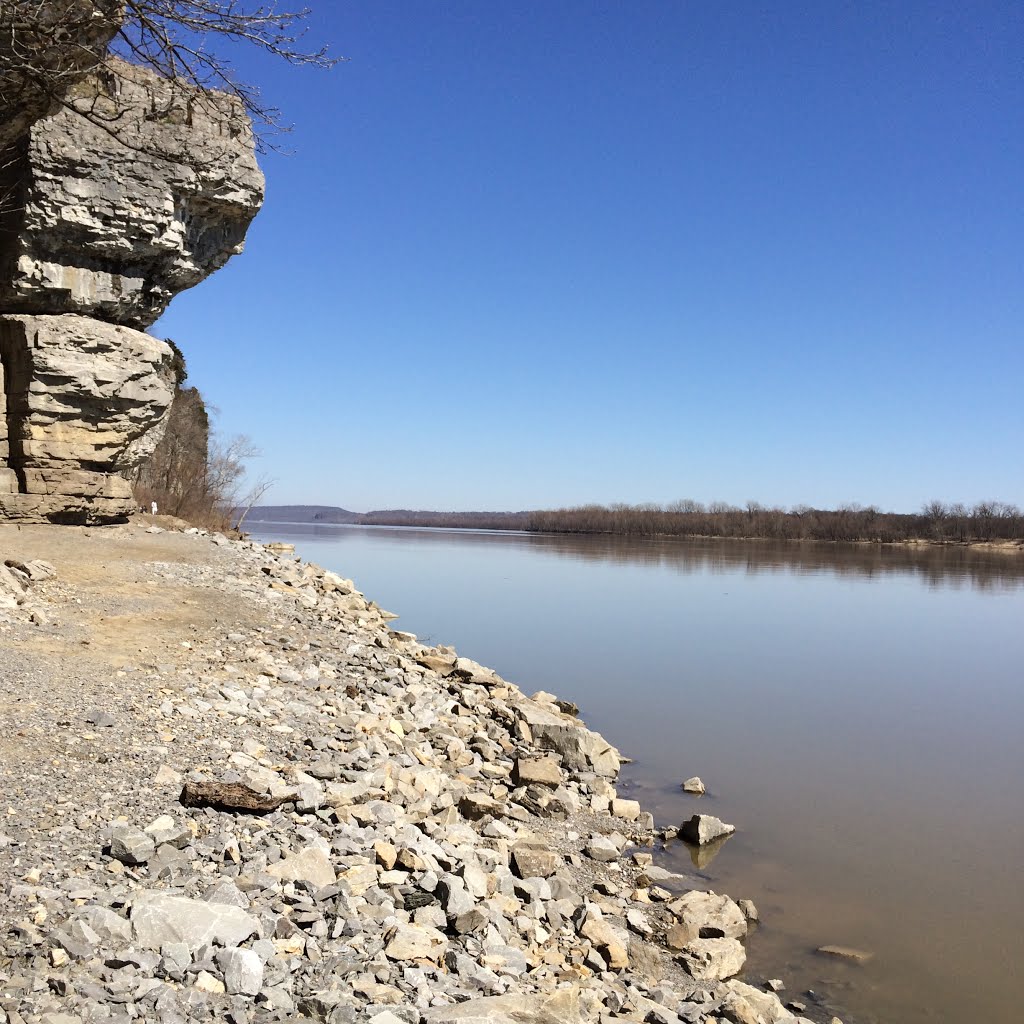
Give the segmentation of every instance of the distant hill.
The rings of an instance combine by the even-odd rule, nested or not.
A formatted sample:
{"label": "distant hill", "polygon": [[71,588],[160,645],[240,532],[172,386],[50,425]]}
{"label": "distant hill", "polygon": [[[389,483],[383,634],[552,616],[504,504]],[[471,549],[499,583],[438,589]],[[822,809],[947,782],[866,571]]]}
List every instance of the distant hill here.
{"label": "distant hill", "polygon": [[272,505],[252,507],[246,518],[246,522],[307,523],[323,522],[334,523],[357,523],[362,521],[362,515],[334,506],[306,505]]}
{"label": "distant hill", "polygon": [[397,510],[376,510],[365,513],[358,521],[366,525],[417,526],[479,529],[526,530],[531,512],[488,512],[480,511],[458,512],[443,512],[401,509]]}

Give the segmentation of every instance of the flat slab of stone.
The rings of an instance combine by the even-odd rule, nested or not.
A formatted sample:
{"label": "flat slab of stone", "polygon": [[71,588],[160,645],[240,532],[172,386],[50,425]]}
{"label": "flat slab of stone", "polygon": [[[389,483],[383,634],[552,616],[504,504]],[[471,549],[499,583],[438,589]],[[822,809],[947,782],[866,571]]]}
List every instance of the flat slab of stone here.
{"label": "flat slab of stone", "polygon": [[421,1017],[422,1024],[581,1024],[579,989],[572,987],[560,990],[550,995],[507,995],[477,998],[453,1005],[435,1008],[426,1011]]}
{"label": "flat slab of stone", "polygon": [[412,924],[405,924],[394,927],[384,948],[385,955],[390,959],[398,961],[418,961],[425,960],[437,963],[447,946],[448,941],[443,932],[431,927]]}
{"label": "flat slab of stone", "polygon": [[336,873],[326,852],[318,846],[310,846],[267,867],[267,873],[284,881],[306,881],[321,888],[334,883],[336,879]]}
{"label": "flat slab of stone", "polygon": [[558,787],[563,782],[563,774],[558,760],[552,756],[542,758],[521,758],[516,761],[513,768],[513,781],[519,785],[527,785],[531,784]]}
{"label": "flat slab of stone", "polygon": [[173,943],[184,943],[192,952],[209,942],[228,947],[236,946],[251,936],[259,933],[259,924],[255,917],[238,907],[222,904],[215,904],[155,891],[144,891],[134,895],[130,918],[136,942],[145,949],[160,950],[162,946]]}
{"label": "flat slab of stone", "polygon": [[520,878],[540,877],[545,878],[554,874],[563,863],[561,855],[540,844],[520,843],[512,849],[512,861],[515,872]]}

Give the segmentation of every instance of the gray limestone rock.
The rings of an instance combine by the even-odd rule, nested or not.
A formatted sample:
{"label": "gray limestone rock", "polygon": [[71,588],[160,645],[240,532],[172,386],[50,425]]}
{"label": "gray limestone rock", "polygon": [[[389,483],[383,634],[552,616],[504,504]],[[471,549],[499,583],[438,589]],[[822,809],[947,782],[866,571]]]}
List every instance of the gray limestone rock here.
{"label": "gray limestone rock", "polygon": [[[0,248],[0,309],[10,312],[77,313],[137,328],[153,324],[175,294],[200,282],[241,250],[246,229],[262,203],[264,181],[255,159],[251,125],[237,102],[226,94],[202,91],[158,77],[151,70],[108,59],[108,71],[88,75],[74,86],[57,112],[33,123],[0,182],[15,190]],[[90,110],[89,120],[77,110]]]}
{"label": "gray limestone rock", "polygon": [[414,925],[398,925],[390,933],[384,951],[388,958],[397,961],[420,960],[437,961],[442,957],[447,946],[447,940],[444,934],[436,929],[430,927]]}
{"label": "gray limestone rock", "polygon": [[128,865],[138,865],[146,863],[155,853],[155,844],[151,836],[136,828],[128,825],[119,825],[114,827],[111,834],[110,851],[112,857]]}
{"label": "gray limestone rock", "polygon": [[310,846],[270,866],[267,870],[268,874],[283,880],[304,880],[321,887],[335,883],[335,872],[327,855],[321,847]]}
{"label": "gray limestone rock", "polygon": [[711,815],[696,814],[679,826],[679,836],[686,841],[698,845],[703,845],[711,843],[720,838],[732,834],[735,830],[735,826],[730,825]]}
{"label": "gray limestone rock", "polygon": [[557,759],[552,757],[542,758],[521,758],[516,761],[513,770],[513,780],[519,785],[527,785],[534,784],[554,787],[558,787],[563,781],[562,772]]}
{"label": "gray limestone rock", "polygon": [[719,1012],[731,1021],[761,1020],[769,1024],[778,1024],[783,1021],[795,1021],[793,1014],[786,1009],[774,992],[763,992],[751,986],[736,980],[727,981],[728,993]]}
{"label": "gray limestone rock", "polygon": [[166,944],[183,943],[193,952],[208,943],[216,942],[224,946],[235,946],[259,931],[259,924],[255,917],[235,906],[210,903],[156,891],[144,891],[134,896],[131,914],[131,921],[137,942],[145,949],[158,950]]}
{"label": "gray limestone rock", "polygon": [[743,938],[747,933],[747,921],[739,906],[727,896],[695,890],[668,904],[669,911],[674,914],[681,924],[690,929],[700,938]]}
{"label": "gray limestone rock", "polygon": [[619,856],[619,848],[615,842],[603,835],[594,835],[585,846],[585,853],[591,858],[600,862],[609,862],[617,860]]}
{"label": "gray limestone rock", "polygon": [[740,972],[745,962],[745,951],[742,945],[736,938],[698,938],[687,944],[680,952],[679,962],[691,977],[704,981],[716,981],[726,979]]}
{"label": "gray limestone rock", "polygon": [[516,845],[511,851],[512,861],[516,874],[523,879],[534,877],[546,878],[554,874],[563,865],[563,858],[555,852],[539,843],[528,843],[524,842]]}
{"label": "gray limestone rock", "polygon": [[113,911],[105,907],[99,906],[90,906],[82,910],[78,915],[78,919],[86,923],[101,939],[112,940],[121,943],[128,943],[131,939],[132,931],[130,922]]}
{"label": "gray limestone rock", "polygon": [[554,706],[548,708],[533,700],[523,700],[515,709],[517,714],[528,730],[532,739],[539,747],[560,753],[563,764],[578,770],[589,768],[600,776],[614,777],[618,774],[620,763],[618,752],[599,734],[586,729],[577,719],[561,712]]}
{"label": "gray limestone rock", "polygon": [[173,354],[168,344],[137,331],[77,316],[6,315],[0,315],[0,517],[33,521],[100,521],[124,517],[136,509],[129,482],[121,475],[149,457],[161,435],[174,390]]}
{"label": "gray limestone rock", "polygon": [[264,971],[263,964],[259,956],[252,950],[233,948],[222,950],[217,956],[217,962],[223,973],[227,993],[253,996],[258,995],[262,988]]}

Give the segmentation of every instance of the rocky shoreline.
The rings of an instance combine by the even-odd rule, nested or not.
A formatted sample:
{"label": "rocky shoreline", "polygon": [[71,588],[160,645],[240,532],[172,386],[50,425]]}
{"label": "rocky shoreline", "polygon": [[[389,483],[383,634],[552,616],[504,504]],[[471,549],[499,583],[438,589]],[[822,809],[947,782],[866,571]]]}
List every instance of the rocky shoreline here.
{"label": "rocky shoreline", "polygon": [[654,863],[660,833],[638,803],[615,793],[620,753],[575,717],[575,707],[546,692],[532,695],[447,647],[425,647],[340,576],[257,543],[139,524],[100,530],[0,527],[0,552],[9,560],[0,595],[0,776],[5,790],[0,832],[0,1024],[194,1020],[372,1022],[379,1024],[487,1021],[547,1024],[615,1020],[752,1024],[822,1019],[819,1013],[738,980],[754,904],[711,893]]}

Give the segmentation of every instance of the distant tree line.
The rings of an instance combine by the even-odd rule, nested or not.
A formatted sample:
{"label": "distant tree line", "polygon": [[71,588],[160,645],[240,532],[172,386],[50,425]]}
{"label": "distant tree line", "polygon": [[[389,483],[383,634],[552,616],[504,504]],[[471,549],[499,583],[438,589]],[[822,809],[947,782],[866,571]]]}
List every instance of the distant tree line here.
{"label": "distant tree line", "polygon": [[828,510],[799,506],[790,510],[766,507],[752,500],[743,508],[723,503],[703,504],[687,499],[667,506],[652,504],[591,505],[528,513],[525,530],[549,533],[595,533],[631,536],[662,536],[748,538],[776,540],[867,541],[886,543],[921,540],[950,543],[997,541],[1024,541],[1024,515],[1017,506],[997,501],[978,502],[972,506],[931,501],[918,513],[906,514],[886,512],[857,505]]}
{"label": "distant tree line", "polygon": [[[397,509],[356,513],[340,508],[323,508],[309,515],[300,515],[299,521],[385,526],[497,530],[555,534],[599,534],[641,537],[712,537],[773,540],[868,541],[886,543],[917,541],[964,543],[992,541],[1024,541],[1024,514],[1017,506],[992,500],[969,505],[931,501],[915,514],[892,513],[854,504],[829,511],[802,506],[787,510],[751,501],[743,508],[716,501],[707,505],[686,499],[665,506],[654,504],[589,505],[562,509],[512,512],[444,512]],[[286,506],[276,511],[311,512],[311,506]],[[273,519],[254,509],[253,522]]]}

